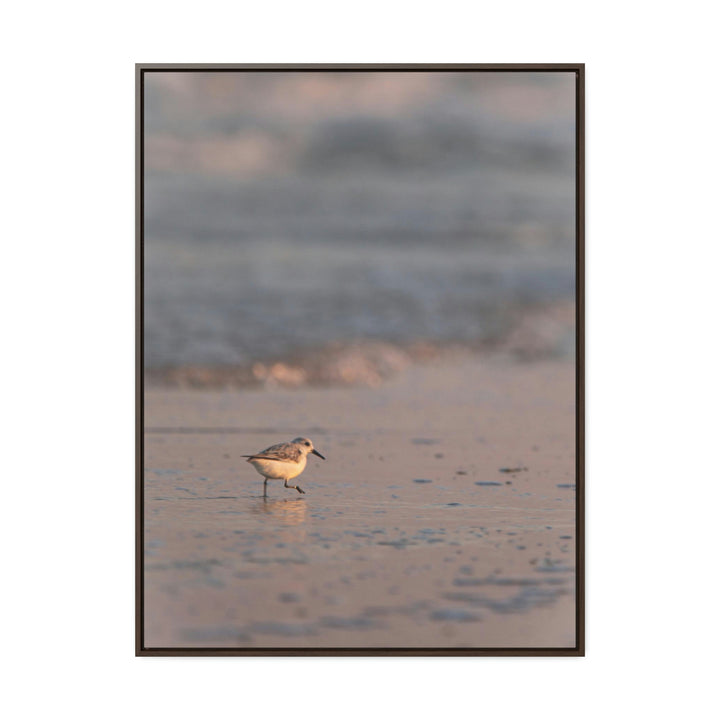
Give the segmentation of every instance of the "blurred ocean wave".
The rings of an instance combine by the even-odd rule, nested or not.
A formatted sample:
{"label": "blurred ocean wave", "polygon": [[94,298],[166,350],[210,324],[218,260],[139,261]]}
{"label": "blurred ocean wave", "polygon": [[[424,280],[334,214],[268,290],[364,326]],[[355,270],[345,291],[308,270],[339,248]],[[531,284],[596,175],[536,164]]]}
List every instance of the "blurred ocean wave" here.
{"label": "blurred ocean wave", "polygon": [[[310,367],[312,352],[329,347],[391,347],[402,353],[416,344],[479,346],[513,334],[520,316],[533,318],[532,308],[556,307],[573,300],[575,279],[574,86],[567,78],[525,74],[521,77],[409,76],[287,76],[205,76],[192,73],[184,77],[162,77],[146,85],[145,265],[145,361],[156,377],[171,377],[173,368],[235,368],[236,375],[300,358]],[[555,342],[556,353],[573,343]]]}
{"label": "blurred ocean wave", "polygon": [[463,360],[471,356],[525,362],[553,359],[568,359],[574,356],[575,338],[575,304],[567,301],[545,305],[521,308],[508,312],[500,332],[488,336],[482,341],[458,342],[418,341],[401,343],[367,340],[335,341],[293,351],[274,358],[268,357],[263,361],[227,363],[193,363],[149,367],[144,377],[150,385],[200,389],[255,388],[358,385],[375,387],[411,365]]}

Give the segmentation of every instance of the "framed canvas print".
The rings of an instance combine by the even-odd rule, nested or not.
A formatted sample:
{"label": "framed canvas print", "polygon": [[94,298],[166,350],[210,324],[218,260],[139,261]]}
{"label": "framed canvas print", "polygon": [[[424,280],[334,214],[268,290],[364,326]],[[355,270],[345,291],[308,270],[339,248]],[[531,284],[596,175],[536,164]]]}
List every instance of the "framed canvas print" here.
{"label": "framed canvas print", "polygon": [[578,655],[584,654],[583,419],[584,65],[137,65],[137,655],[343,654]]}

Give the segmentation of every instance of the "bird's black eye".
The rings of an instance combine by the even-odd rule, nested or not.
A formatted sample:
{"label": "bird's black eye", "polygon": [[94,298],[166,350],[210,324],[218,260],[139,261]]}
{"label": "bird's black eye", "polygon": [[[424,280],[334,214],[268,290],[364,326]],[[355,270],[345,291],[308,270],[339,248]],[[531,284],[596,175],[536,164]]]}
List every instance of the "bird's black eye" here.
{"label": "bird's black eye", "polygon": [[307,446],[310,446],[310,443],[306,441],[304,444]]}

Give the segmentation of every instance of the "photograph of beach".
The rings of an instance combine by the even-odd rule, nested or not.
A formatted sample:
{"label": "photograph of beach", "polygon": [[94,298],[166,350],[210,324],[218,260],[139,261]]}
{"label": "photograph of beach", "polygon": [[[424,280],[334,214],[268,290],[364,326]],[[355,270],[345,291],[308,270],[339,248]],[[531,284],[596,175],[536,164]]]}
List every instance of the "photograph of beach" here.
{"label": "photograph of beach", "polygon": [[337,70],[201,69],[165,67],[142,71],[142,394],[140,531],[141,650],[212,651],[541,650],[560,654],[578,652],[578,488],[579,484],[578,389],[578,73],[574,70]]}

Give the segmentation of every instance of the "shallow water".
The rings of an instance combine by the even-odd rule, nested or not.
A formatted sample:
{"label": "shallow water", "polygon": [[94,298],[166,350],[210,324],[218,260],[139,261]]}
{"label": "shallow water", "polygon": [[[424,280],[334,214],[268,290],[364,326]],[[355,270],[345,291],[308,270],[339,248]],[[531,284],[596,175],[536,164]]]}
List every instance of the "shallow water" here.
{"label": "shallow water", "polygon": [[[149,635],[162,638],[165,644],[248,647],[293,644],[296,639],[312,638],[311,645],[382,645],[382,633],[398,630],[393,617],[404,618],[396,641],[424,645],[423,638],[435,638],[431,627],[457,623],[478,625],[478,631],[464,636],[467,641],[481,642],[483,625],[493,614],[526,613],[574,593],[573,552],[565,534],[572,525],[574,508],[571,498],[560,502],[540,492],[525,493],[526,502],[508,487],[480,488],[468,481],[418,486],[409,476],[391,493],[382,490],[387,483],[387,473],[370,478],[355,477],[352,483],[318,483],[311,468],[307,473],[308,496],[296,497],[279,484],[271,485],[271,497],[262,498],[259,484],[230,496],[230,482],[205,482],[197,496],[191,496],[155,469],[147,469],[147,536],[165,536],[165,541],[149,541],[145,552]],[[190,604],[178,613],[174,626],[161,631],[167,608],[177,601]],[[207,615],[212,607],[220,608],[222,622]],[[549,530],[545,522],[551,517],[555,525]],[[412,626],[415,640],[405,635]],[[228,613],[236,623],[227,625]],[[452,591],[469,587],[473,592]]]}
{"label": "shallow water", "polygon": [[[152,389],[145,394],[145,595],[146,645],[156,647],[566,647],[574,645],[575,538],[574,367],[572,363],[493,364],[475,359],[449,365],[415,366],[376,389],[343,387],[312,389],[214,392]],[[262,479],[241,456],[300,434],[308,436],[327,460],[311,457],[300,479],[305,496],[271,481],[264,499]]]}

